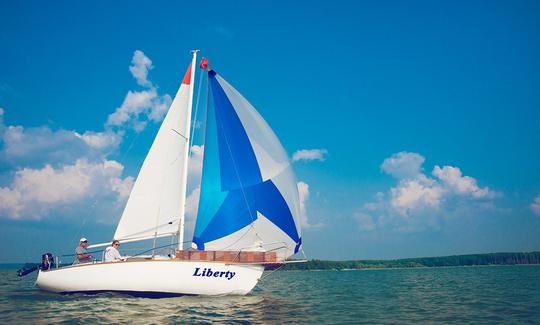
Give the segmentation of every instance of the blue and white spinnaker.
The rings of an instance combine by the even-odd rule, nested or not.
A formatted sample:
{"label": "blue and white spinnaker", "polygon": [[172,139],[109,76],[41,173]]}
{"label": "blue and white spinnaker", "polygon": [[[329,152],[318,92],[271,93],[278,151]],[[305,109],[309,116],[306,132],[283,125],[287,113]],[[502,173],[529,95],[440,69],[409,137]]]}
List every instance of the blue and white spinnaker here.
{"label": "blue and white spinnaker", "polygon": [[301,244],[301,233],[299,223],[299,199],[296,181],[287,155],[275,134],[253,106],[235,89],[214,71],[209,70],[209,81],[212,103],[208,109],[200,200],[193,241],[197,249],[204,250],[259,251],[277,251],[279,259],[285,259],[299,251]]}

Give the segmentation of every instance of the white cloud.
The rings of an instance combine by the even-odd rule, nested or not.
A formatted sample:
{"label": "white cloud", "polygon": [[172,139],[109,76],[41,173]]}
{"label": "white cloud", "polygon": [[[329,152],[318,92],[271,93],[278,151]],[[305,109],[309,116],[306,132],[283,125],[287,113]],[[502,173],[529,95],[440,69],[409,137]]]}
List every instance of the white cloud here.
{"label": "white cloud", "polygon": [[128,68],[139,85],[147,87],[151,87],[152,83],[147,79],[149,70],[153,68],[151,60],[140,50],[135,50],[132,60],[132,65]]}
{"label": "white cloud", "polygon": [[[138,84],[146,88],[139,91],[128,91],[120,107],[109,115],[102,131],[89,130],[80,132],[61,129],[53,130],[49,126],[31,127],[4,124],[4,109],[0,107],[0,161],[5,171],[0,177],[3,182],[0,186],[0,216],[15,219],[40,219],[52,216],[80,215],[80,211],[87,211],[92,202],[99,202],[94,211],[98,219],[110,221],[118,216],[118,209],[122,208],[133,186],[134,178],[122,176],[123,165],[107,157],[117,153],[126,129],[131,128],[139,133],[150,122],[161,122],[173,99],[168,94],[158,95],[157,87],[148,78],[149,71],[153,68],[152,61],[141,51],[137,50],[134,54],[129,69]],[[200,166],[202,162],[202,147],[195,147],[191,160],[197,161],[192,166]],[[200,173],[193,168],[190,177],[200,180]]]}
{"label": "white cloud", "polygon": [[147,90],[139,91],[128,91],[121,106],[117,108],[115,112],[109,115],[106,124],[108,126],[116,126],[118,127],[126,125],[131,126],[135,131],[139,132],[145,128],[147,119],[157,123],[162,120],[172,101],[171,97],[167,94],[163,96],[158,96],[156,89],[152,88]]}
{"label": "white cloud", "polygon": [[59,165],[60,164],[71,163],[83,157],[89,160],[93,160],[102,159],[106,153],[115,151],[118,147],[121,141],[121,135],[111,132],[99,132],[87,131],[80,135],[77,131],[62,130],[64,129],[53,130],[46,126],[30,128],[26,128],[22,126],[3,126],[0,130],[0,142],[2,145],[0,149],[0,159],[4,162],[19,168],[29,166],[36,167],[45,164]]}
{"label": "white cloud", "polygon": [[309,199],[310,195],[309,185],[302,181],[297,182],[297,186],[299,194],[299,212],[300,224],[302,228],[317,228],[322,226],[322,223],[312,224],[309,222],[307,210],[307,203]]}
{"label": "white cloud", "polygon": [[299,201],[300,222],[302,227],[308,227],[310,226],[308,220],[306,208],[306,204],[309,198],[310,193],[309,192],[309,186],[306,182],[298,181],[297,184],[299,195]]}
{"label": "white cloud", "polygon": [[394,209],[402,215],[406,214],[410,211],[421,209],[427,207],[437,210],[440,206],[444,191],[441,186],[432,180],[422,175],[415,179],[411,179],[401,180],[397,186],[390,189],[391,197],[390,203]]}
{"label": "white cloud", "polygon": [[116,177],[111,179],[110,183],[112,191],[116,192],[118,195],[118,201],[121,202],[126,201],[129,196],[131,192],[131,190],[134,184],[135,180],[132,176],[127,176],[127,177],[123,179]]}
{"label": "white cloud", "polygon": [[293,155],[292,158],[293,163],[294,162],[299,161],[314,161],[312,160],[324,161],[328,152],[326,149],[304,149],[296,151]]}
{"label": "white cloud", "polygon": [[492,191],[487,187],[481,188],[477,185],[477,181],[473,178],[468,176],[462,176],[462,172],[459,168],[450,166],[445,166],[442,168],[435,166],[432,173],[436,177],[440,179],[447,187],[456,193],[461,195],[470,196],[480,199],[481,198],[494,198],[499,194]]}
{"label": "white cloud", "polygon": [[399,152],[384,160],[380,168],[382,171],[399,179],[408,178],[412,178],[418,176],[422,172],[421,167],[425,160],[423,156],[417,153],[403,152]]}
{"label": "white cloud", "polygon": [[87,131],[82,134],[75,132],[75,136],[80,137],[89,147],[100,150],[111,149],[116,149],[119,145],[122,139],[122,134],[109,131],[99,132]]}
{"label": "white cloud", "polygon": [[153,68],[151,60],[140,50],[136,50],[132,60],[132,64],[129,69],[138,84],[146,88],[140,91],[129,90],[120,106],[112,113],[107,117],[106,127],[129,127],[138,132],[142,131],[147,125],[147,121],[160,122],[165,115],[172,102],[171,96],[167,94],[163,95],[158,95],[157,88],[148,78],[148,71]]}
{"label": "white cloud", "polygon": [[0,213],[4,216],[14,219],[41,219],[49,216],[54,209],[59,206],[76,203],[81,201],[99,197],[113,197],[118,200],[126,197],[133,180],[129,177],[125,179],[120,178],[124,167],[119,163],[109,159],[98,163],[92,163],[82,159],[77,161],[72,165],[67,165],[57,168],[47,165],[38,169],[26,168],[16,171],[12,182],[9,186],[0,188]]}
{"label": "white cloud", "polygon": [[487,187],[481,188],[473,177],[463,176],[461,171],[458,167],[448,166],[441,167],[435,166],[432,172],[433,177],[424,174],[422,168],[425,158],[417,153],[399,152],[384,160],[380,167],[382,171],[395,177],[398,183],[391,187],[386,194],[378,192],[375,201],[366,203],[354,215],[361,228],[366,231],[377,229],[387,229],[405,232],[415,232],[430,228],[439,228],[445,218],[451,218],[457,215],[474,215],[473,211],[489,209],[494,209],[494,204],[490,201],[501,194],[491,190]]}
{"label": "white cloud", "polygon": [[190,193],[196,188],[200,186],[202,174],[202,169],[204,150],[204,146],[193,145],[190,150],[190,155],[188,161],[188,175],[187,186],[188,184],[187,192]]}
{"label": "white cloud", "polygon": [[535,197],[534,201],[530,204],[530,208],[532,212],[536,215],[540,216],[540,193],[539,195]]}
{"label": "white cloud", "polygon": [[191,220],[193,223],[196,218],[200,196],[200,187],[196,187],[187,197],[186,199],[185,208],[186,222]]}

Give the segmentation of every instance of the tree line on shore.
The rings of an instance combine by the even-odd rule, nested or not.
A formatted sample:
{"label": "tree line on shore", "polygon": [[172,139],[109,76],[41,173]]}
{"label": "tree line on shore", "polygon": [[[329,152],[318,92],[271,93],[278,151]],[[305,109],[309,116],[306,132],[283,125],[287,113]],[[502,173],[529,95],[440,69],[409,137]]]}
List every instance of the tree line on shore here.
{"label": "tree line on shore", "polygon": [[284,266],[283,270],[335,270],[358,269],[404,268],[425,267],[464,266],[491,265],[505,265],[528,264],[540,264],[540,252],[523,252],[521,253],[497,253],[479,254],[433,257],[413,258],[386,260],[365,260],[333,261],[312,259],[304,263],[291,263]]}

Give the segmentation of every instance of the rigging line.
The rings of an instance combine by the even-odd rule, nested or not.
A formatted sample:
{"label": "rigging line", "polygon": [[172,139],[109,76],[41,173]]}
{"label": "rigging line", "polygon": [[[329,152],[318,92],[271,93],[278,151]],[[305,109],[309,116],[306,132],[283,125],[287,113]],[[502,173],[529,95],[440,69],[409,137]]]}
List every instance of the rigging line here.
{"label": "rigging line", "polygon": [[130,152],[139,136],[142,132],[136,132],[136,134],[133,138],[128,148],[124,154],[121,158],[120,161],[121,163],[124,162],[127,156]]}
{"label": "rigging line", "polygon": [[154,227],[147,228],[139,231],[138,232],[129,234],[130,237],[123,237],[122,240],[127,240],[139,238],[140,237],[132,237],[135,236],[146,233],[150,231],[154,231],[154,232],[158,231],[159,228],[161,228],[175,224],[179,220],[175,219],[171,221],[165,223],[159,224]]}
{"label": "rigging line", "polygon": [[191,134],[189,140],[189,149],[188,156],[191,157],[191,148],[193,144],[194,138],[194,134],[196,126],[197,115],[198,111],[200,97],[202,85],[203,75],[205,74],[204,72],[200,74],[199,79],[197,95],[194,114],[192,121],[192,125]]}
{"label": "rigging line", "polygon": [[93,211],[97,203],[98,199],[96,199],[92,204],[85,215],[81,224],[78,230],[73,237],[70,242],[75,242],[76,239],[79,235],[81,231],[85,225],[88,218]]}
{"label": "rigging line", "polygon": [[305,259],[307,260],[308,259],[306,254],[305,253],[304,248],[303,250],[303,246],[300,247],[300,251],[301,251],[304,258]]}
{"label": "rigging line", "polygon": [[[93,213],[96,206],[100,199],[96,198],[90,207],[85,215],[79,228],[70,242],[75,242],[76,238],[79,236],[81,231],[84,227],[90,214]],[[133,147],[140,134],[140,132],[138,132],[135,137],[131,140],[131,142],[123,156],[119,159],[119,162],[123,165],[124,162],[127,156]]]}
{"label": "rigging line", "polygon": [[260,281],[264,280],[267,277],[271,275],[275,272],[278,271],[283,268],[286,264],[282,263],[284,264],[281,265],[277,268],[268,272],[260,278]]}
{"label": "rigging line", "polygon": [[[155,250],[167,247],[179,245],[178,244],[176,241],[175,243],[151,248],[134,255],[127,257],[127,259],[128,259],[142,255],[149,252],[153,250]],[[190,241],[185,241],[181,243],[183,244],[187,243]]]}
{"label": "rigging line", "polygon": [[[81,225],[70,242],[74,242],[80,234],[85,225],[88,218],[95,208],[98,202],[99,202],[99,198],[96,198],[90,207],[87,211],[84,218],[83,219]],[[130,143],[126,151],[119,160],[119,163],[123,165],[125,161],[127,156],[131,151],[141,132],[137,132],[137,134],[132,138]],[[109,153],[108,151],[107,156],[112,153],[112,149]]]}
{"label": "rigging line", "polygon": [[[256,236],[262,241],[262,238],[258,235],[255,227],[254,226],[253,221],[250,225],[250,226],[237,240],[225,247],[221,248],[221,250],[225,250],[228,248],[233,246],[242,240],[249,232],[253,227]],[[251,247],[253,247],[252,245]]]}

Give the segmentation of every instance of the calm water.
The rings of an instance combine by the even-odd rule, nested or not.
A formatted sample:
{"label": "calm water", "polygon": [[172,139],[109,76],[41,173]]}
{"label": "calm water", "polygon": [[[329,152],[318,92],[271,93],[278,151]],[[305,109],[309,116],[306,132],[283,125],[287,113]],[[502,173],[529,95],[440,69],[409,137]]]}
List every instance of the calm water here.
{"label": "calm water", "polygon": [[523,324],[540,324],[540,266],[500,266],[496,267],[468,267],[355,271],[293,272],[276,272],[264,279],[251,295],[242,297],[185,297],[161,299],[134,298],[120,295],[104,294],[91,296],[79,295],[63,296],[41,292],[34,287],[35,275],[18,278],[13,270],[0,270],[0,323],[131,323],[210,323],[377,323],[394,324],[421,323],[490,324],[494,323]]}

